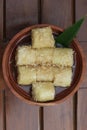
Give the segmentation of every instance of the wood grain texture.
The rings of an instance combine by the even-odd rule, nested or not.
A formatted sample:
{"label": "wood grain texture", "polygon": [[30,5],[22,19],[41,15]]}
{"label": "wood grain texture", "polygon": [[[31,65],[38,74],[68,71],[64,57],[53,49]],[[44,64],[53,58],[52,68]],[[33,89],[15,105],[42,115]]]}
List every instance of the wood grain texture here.
{"label": "wood grain texture", "polygon": [[77,130],[87,130],[87,89],[80,89],[78,92],[78,97],[77,110]]}
{"label": "wood grain texture", "polygon": [[[80,45],[83,50],[85,58],[85,62],[87,66],[87,58],[86,59],[87,55],[87,42],[80,42]],[[85,69],[85,74],[83,80],[83,81],[80,87],[83,88],[87,88],[87,67]]]}
{"label": "wood grain texture", "polygon": [[38,0],[31,0],[33,1],[29,0],[23,0],[19,1],[17,0],[13,1],[11,0],[7,0],[6,5],[6,37],[9,38],[10,38],[14,35],[19,31],[24,28],[33,24],[39,23],[38,22]]}
{"label": "wood grain texture", "polygon": [[3,101],[2,97],[3,99],[2,92],[0,89],[0,130],[3,130],[3,102],[1,101]]}
{"label": "wood grain texture", "polygon": [[[76,0],[75,3],[75,7],[76,13],[75,11],[76,19],[77,20],[86,15],[87,15],[87,0]],[[81,41],[87,41],[87,19],[86,17],[85,21],[82,26],[78,34],[78,39]]]}
{"label": "wood grain texture", "polygon": [[48,129],[53,130],[55,130],[53,129],[58,130],[72,130],[74,129],[74,125],[72,124],[74,124],[73,119],[73,99],[71,98],[66,101],[56,106],[50,107],[45,107],[44,110],[44,130],[50,130]]}
{"label": "wood grain texture", "polygon": [[6,92],[6,127],[7,129],[5,130],[12,130],[13,127],[13,130],[36,130],[34,129],[38,130],[39,120],[39,111],[38,109],[40,108],[32,106],[31,106],[23,102],[17,98],[8,90]]}
{"label": "wood grain texture", "polygon": [[2,69],[2,61],[4,50],[6,45],[4,43],[0,43],[0,130],[5,130],[6,123],[5,122],[5,113],[6,115],[5,110],[5,108],[4,99],[5,101],[4,97],[4,93],[6,85],[3,78]]}
{"label": "wood grain texture", "polygon": [[0,45],[0,89],[1,91],[4,87],[5,89],[5,83],[3,78],[2,69],[2,61],[3,55],[6,45],[6,44],[1,42]]}
{"label": "wood grain texture", "polygon": [[60,0],[54,0],[56,1],[52,0],[43,0],[42,3],[42,23],[47,23],[57,25],[62,28],[66,28],[67,26],[71,25],[72,21],[71,23],[72,19],[72,10],[73,12],[72,7],[72,0],[62,0],[64,1]]}
{"label": "wood grain texture", "polygon": [[0,0],[0,40],[4,39],[3,38],[3,0]]}

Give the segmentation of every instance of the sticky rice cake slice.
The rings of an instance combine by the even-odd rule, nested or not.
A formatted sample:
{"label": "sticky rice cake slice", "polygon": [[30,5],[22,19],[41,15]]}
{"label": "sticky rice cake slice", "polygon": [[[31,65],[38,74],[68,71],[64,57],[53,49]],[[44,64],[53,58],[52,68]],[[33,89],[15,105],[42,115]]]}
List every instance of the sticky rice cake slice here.
{"label": "sticky rice cake slice", "polygon": [[55,48],[53,54],[53,59],[52,60],[54,65],[59,66],[57,67],[62,67],[60,66],[65,67],[67,66],[72,67],[73,65],[73,50],[70,48]]}
{"label": "sticky rice cake slice", "polygon": [[71,67],[65,68],[61,68],[55,67],[53,68],[54,76],[54,86],[57,86],[66,87],[71,85],[72,77],[72,68]]}
{"label": "sticky rice cake slice", "polygon": [[16,61],[16,65],[35,65],[36,59],[36,53],[35,49],[31,49],[31,46],[19,46],[17,49],[16,54],[16,58],[15,56]]}
{"label": "sticky rice cake slice", "polygon": [[54,100],[55,94],[55,89],[52,82],[35,82],[37,83],[33,83],[32,86],[32,95],[34,100],[37,101],[43,102],[47,101]]}
{"label": "sticky rice cake slice", "polygon": [[39,48],[50,47],[54,47],[55,41],[53,36],[51,27],[45,27],[41,28],[38,28],[32,29],[32,48]]}
{"label": "sticky rice cake slice", "polygon": [[34,83],[32,82],[36,82],[36,68],[28,66],[18,66],[18,70],[17,68],[18,72],[18,75],[17,80],[18,84],[23,85],[28,85]]}
{"label": "sticky rice cake slice", "polygon": [[41,64],[46,65],[52,65],[52,61],[53,53],[54,49],[52,48],[42,48],[40,49],[36,49],[36,64],[43,65]]}
{"label": "sticky rice cake slice", "polygon": [[36,81],[45,81],[43,82],[48,81],[53,81],[53,67],[49,66],[51,67],[43,66],[39,66],[38,68],[37,66],[36,73]]}

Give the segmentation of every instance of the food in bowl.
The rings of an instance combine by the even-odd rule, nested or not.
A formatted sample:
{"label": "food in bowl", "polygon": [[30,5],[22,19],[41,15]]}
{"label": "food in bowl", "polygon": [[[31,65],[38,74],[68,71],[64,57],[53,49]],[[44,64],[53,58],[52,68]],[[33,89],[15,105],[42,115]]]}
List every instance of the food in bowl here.
{"label": "food in bowl", "polygon": [[[74,95],[74,94],[79,88],[82,82],[83,76],[84,78],[85,66],[85,61],[83,52],[80,46],[78,41],[75,39],[74,39],[70,42],[69,50],[71,47],[74,52],[73,57],[74,58],[73,61],[74,65],[71,67],[70,67],[72,71],[72,79],[70,86],[66,87],[56,86],[54,87],[55,91],[55,96],[53,100],[46,101],[35,101],[33,98],[31,89],[32,87],[32,85],[22,85],[17,83],[17,76],[18,76],[17,72],[17,68],[23,66],[21,65],[16,65],[16,61],[15,58],[16,52],[18,47],[27,46],[31,46],[32,41],[31,36],[32,29],[41,28],[50,26],[52,30],[54,38],[55,38],[56,44],[55,42],[56,46],[54,47],[49,47],[51,48],[60,47],[62,46],[58,44],[61,42],[57,42],[56,39],[57,38],[61,39],[60,38],[59,36],[63,34],[65,34],[62,36],[65,36],[65,40],[63,39],[65,41],[66,40],[65,31],[59,27],[57,26],[46,24],[38,24],[40,25],[36,25],[30,26],[24,29],[15,35],[9,42],[5,50],[5,52],[3,56],[3,61],[2,65],[3,69],[3,75],[6,83],[9,88],[13,93],[16,96],[23,101],[27,103],[32,105],[45,106],[50,106],[58,104],[70,97]],[[64,42],[63,43],[63,44],[65,48],[65,44],[64,43],[68,43],[66,42]],[[69,39],[69,33],[67,33]],[[49,69],[49,64],[47,66]],[[23,65],[24,67],[27,65]],[[56,67],[58,68],[60,68],[61,67]],[[33,66],[32,64],[31,68]],[[62,68],[63,70],[63,65]],[[41,49],[40,47],[39,49]],[[57,66],[53,66],[55,67]],[[68,66],[67,68],[69,68]],[[38,82],[40,82],[39,80]],[[37,83],[36,81],[35,83]],[[64,68],[65,70],[65,67]]]}
{"label": "food in bowl", "polygon": [[[54,91],[54,86],[66,87],[70,86],[72,79],[72,73],[73,59],[73,54],[74,52],[72,48],[56,48],[54,44],[54,40],[52,32],[51,27],[46,27],[42,28],[37,28],[32,30],[32,34],[31,36],[32,42],[30,47],[30,45],[24,46],[20,46],[16,49],[16,53],[15,55],[17,70],[18,74],[17,79],[18,84],[23,85],[28,85],[32,84],[32,97],[35,101],[39,101],[42,102],[47,101],[54,100],[55,96]],[[51,89],[52,86],[52,91],[50,91]]]}

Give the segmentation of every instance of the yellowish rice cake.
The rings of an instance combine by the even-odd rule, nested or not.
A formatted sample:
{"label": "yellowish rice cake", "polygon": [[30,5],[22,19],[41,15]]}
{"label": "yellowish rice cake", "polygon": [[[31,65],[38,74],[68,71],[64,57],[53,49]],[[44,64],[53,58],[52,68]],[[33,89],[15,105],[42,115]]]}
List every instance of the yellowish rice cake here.
{"label": "yellowish rice cake", "polygon": [[33,48],[32,50],[30,46],[21,46],[17,48],[16,57],[15,56],[16,61],[16,65],[34,65],[36,61],[36,52]]}
{"label": "yellowish rice cake", "polygon": [[73,65],[73,50],[69,48],[55,48],[54,51],[53,55],[53,59],[51,60],[53,60],[53,64],[59,67],[63,66],[62,67],[66,66],[64,67],[68,66],[72,67]]}
{"label": "yellowish rice cake", "polygon": [[25,66],[21,66],[19,67],[18,68],[18,75],[17,80],[18,84],[23,85],[28,85],[33,83],[31,82],[36,82],[36,69],[31,67]]}
{"label": "yellowish rice cake", "polygon": [[41,64],[46,65],[52,65],[52,61],[53,53],[54,49],[52,48],[44,48],[40,49],[36,49],[36,64],[38,64],[43,65]]}
{"label": "yellowish rice cake", "polygon": [[55,89],[53,85],[53,83],[49,82],[35,82],[37,83],[33,83],[32,86],[32,95],[34,100],[37,101],[43,102],[44,100],[44,102],[47,101],[54,100],[55,94]]}
{"label": "yellowish rice cake", "polygon": [[58,86],[65,87],[70,86],[72,79],[72,68],[65,68],[63,69],[56,67],[54,69],[53,67],[54,77],[54,86]]}
{"label": "yellowish rice cake", "polygon": [[53,36],[51,27],[44,27],[42,28],[38,28],[32,29],[32,47],[35,48],[39,48],[50,47],[54,47],[55,42]]}
{"label": "yellowish rice cake", "polygon": [[38,68],[37,66],[36,75],[36,81],[53,81],[53,67],[39,66]]}

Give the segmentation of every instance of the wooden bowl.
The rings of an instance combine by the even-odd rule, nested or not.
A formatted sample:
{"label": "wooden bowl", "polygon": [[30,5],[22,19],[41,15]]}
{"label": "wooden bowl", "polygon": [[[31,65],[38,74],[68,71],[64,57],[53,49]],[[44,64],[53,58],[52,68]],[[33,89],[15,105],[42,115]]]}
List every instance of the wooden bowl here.
{"label": "wooden bowl", "polygon": [[31,31],[33,28],[42,27],[51,26],[52,30],[53,30],[53,34],[58,34],[64,31],[60,28],[59,27],[47,24],[39,24],[41,25],[36,25],[29,27],[26,28],[14,36],[10,42],[9,42],[7,46],[3,57],[3,61],[2,65],[3,69],[3,75],[7,85],[14,94],[16,96],[29,104],[43,106],[48,106],[57,104],[73,95],[79,88],[79,87],[82,82],[83,77],[84,73],[85,63],[84,56],[81,47],[80,47],[78,42],[75,38],[73,41],[71,45],[76,54],[75,58],[75,62],[76,66],[74,72],[74,77],[71,86],[67,88],[64,88],[56,87],[56,95],[55,100],[47,102],[42,103],[33,101],[32,97],[31,96],[31,88],[30,86],[24,87],[20,85],[18,85],[16,81],[17,73],[16,75],[15,58],[15,54],[16,48],[20,45],[27,45],[31,44],[31,40],[30,35],[31,35]]}

